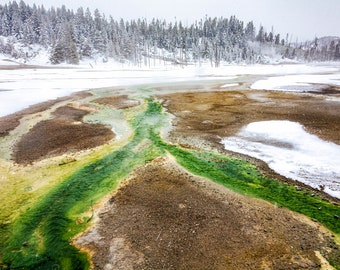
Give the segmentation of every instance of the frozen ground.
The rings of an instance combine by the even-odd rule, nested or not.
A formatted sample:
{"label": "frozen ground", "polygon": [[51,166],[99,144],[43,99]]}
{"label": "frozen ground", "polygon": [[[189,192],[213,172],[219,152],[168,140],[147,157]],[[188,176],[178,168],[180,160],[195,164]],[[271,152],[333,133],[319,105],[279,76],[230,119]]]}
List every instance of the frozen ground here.
{"label": "frozen ground", "polygon": [[[74,92],[99,88],[108,87],[132,85],[146,85],[155,83],[170,82],[205,80],[217,79],[212,76],[207,77],[203,77],[197,74],[195,69],[161,69],[157,70],[129,69],[111,69],[104,67],[102,68],[80,68],[42,69],[27,69],[1,70],[0,77],[0,117],[22,109],[34,104],[56,98],[68,95]],[[224,77],[217,78],[227,80],[230,78],[226,76]]]}
{"label": "frozen ground", "polygon": [[335,74],[331,74],[295,75],[283,76],[271,77],[267,79],[257,81],[250,87],[253,89],[262,90],[269,90],[292,91],[299,91],[303,92],[320,91],[323,87],[321,86],[340,86],[340,72]]}
{"label": "frozen ground", "polygon": [[[256,79],[250,88],[259,89],[305,92],[307,90],[319,89],[321,85],[340,86],[340,69],[339,64],[317,65],[259,65],[237,66],[224,66],[215,69],[208,66],[196,67],[182,67],[170,65],[161,65],[151,68],[139,68],[113,63],[98,64],[94,62],[83,63],[79,66],[63,66],[31,69],[11,68],[20,65],[0,58],[0,117],[10,114],[34,104],[67,95],[79,91],[107,87],[133,85],[148,85],[156,83],[167,83],[171,84],[184,81],[199,82],[214,80],[221,82],[221,88],[226,90],[241,87],[240,82],[251,83]],[[323,185],[326,192],[340,199],[340,146],[322,140],[305,132],[299,124],[285,121],[281,122],[272,122],[252,123],[243,129],[237,136],[222,140],[226,148],[238,152],[253,156],[263,160],[279,173],[318,188]]]}
{"label": "frozen ground", "polygon": [[322,188],[326,192],[335,197],[340,198],[340,146],[336,144],[324,141],[317,137],[306,132],[303,127],[298,123],[287,121],[264,121],[252,123],[244,127],[236,136],[222,139],[225,149],[248,155],[264,161],[274,170],[278,173],[292,179],[297,180],[318,189]]}
{"label": "frozen ground", "polygon": [[[208,66],[196,67],[191,66],[187,67],[181,67],[170,65],[157,65],[151,68],[139,68],[113,63],[107,63],[85,62],[78,66],[58,66],[54,68],[43,69],[39,68],[35,69],[2,69],[0,75],[0,117],[14,112],[40,102],[68,95],[74,92],[79,91],[105,87],[116,86],[133,85],[188,81],[220,80],[225,83],[224,87],[238,86],[231,80],[243,75],[261,75],[266,76],[273,75],[329,73],[339,71],[339,67],[332,65],[321,66],[309,65],[259,65],[237,66],[225,66],[218,68],[212,68]],[[14,66],[19,64],[5,60],[0,58],[0,67],[8,65]],[[316,82],[314,75],[307,78]],[[334,75],[336,79],[340,79],[338,75]],[[271,78],[267,81],[271,82]]]}

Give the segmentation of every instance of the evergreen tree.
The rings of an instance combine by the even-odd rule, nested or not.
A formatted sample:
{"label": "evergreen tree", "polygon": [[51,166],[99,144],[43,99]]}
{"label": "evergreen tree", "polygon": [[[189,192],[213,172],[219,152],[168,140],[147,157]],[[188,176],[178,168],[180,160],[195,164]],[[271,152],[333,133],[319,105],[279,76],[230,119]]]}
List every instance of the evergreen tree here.
{"label": "evergreen tree", "polygon": [[334,59],[336,60],[340,60],[340,41],[339,41],[336,46],[335,48]]}
{"label": "evergreen tree", "polygon": [[254,41],[255,39],[255,28],[252,21],[248,23],[245,29],[245,36],[247,40]]}
{"label": "evergreen tree", "polygon": [[92,50],[93,50],[91,45],[93,44],[86,38],[83,38],[81,42],[80,53],[80,58],[85,57],[92,57]]}
{"label": "evergreen tree", "polygon": [[267,42],[272,43],[273,43],[274,39],[274,36],[272,32],[271,31],[268,35],[267,40]]}
{"label": "evergreen tree", "polygon": [[340,60],[339,41],[324,45],[319,45],[318,38],[313,42],[295,49],[290,43],[288,34],[283,40],[278,32],[275,36],[273,29],[268,34],[261,25],[257,34],[253,22],[245,23],[234,16],[228,18],[213,18],[207,17],[189,25],[183,25],[181,21],[170,23],[156,19],[149,22],[145,19],[126,21],[122,19],[118,21],[110,17],[109,20],[96,9],[92,15],[89,9],[78,8],[76,13],[63,6],[46,10],[43,6],[27,6],[24,1],[20,0],[19,4],[15,1],[0,6],[0,36],[7,38],[0,43],[0,52],[15,57],[27,57],[23,50],[14,45],[19,42],[26,46],[38,44],[50,49],[50,58],[52,63],[57,64],[62,62],[77,64],[80,58],[87,57],[112,57],[119,61],[124,61],[128,60],[140,65],[143,58],[147,64],[155,63],[157,58],[183,64],[190,61],[200,64],[204,61],[208,61],[215,66],[219,66],[222,61],[231,62],[243,62],[252,63],[263,58],[263,48],[274,45],[271,51],[276,51],[288,57],[303,57],[309,60]]}
{"label": "evergreen tree", "polygon": [[66,58],[65,52],[65,48],[62,42],[60,41],[56,43],[56,45],[52,48],[51,57],[50,55],[50,60],[52,64],[59,64],[65,62]]}
{"label": "evergreen tree", "polygon": [[263,26],[260,26],[260,27],[257,37],[256,35],[256,40],[261,43],[264,43],[265,39],[265,34]]}
{"label": "evergreen tree", "polygon": [[71,41],[69,45],[67,58],[67,62],[70,64],[78,65],[79,63],[79,55],[77,51],[76,43],[73,41]]}
{"label": "evergreen tree", "polygon": [[276,34],[278,35],[275,35],[275,45],[280,45],[280,34]]}

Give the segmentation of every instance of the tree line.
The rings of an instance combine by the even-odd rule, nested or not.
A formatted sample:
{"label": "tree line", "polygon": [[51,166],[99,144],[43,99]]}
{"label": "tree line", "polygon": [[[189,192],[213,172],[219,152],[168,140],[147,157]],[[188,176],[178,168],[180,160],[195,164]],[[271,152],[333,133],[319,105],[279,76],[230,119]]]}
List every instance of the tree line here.
{"label": "tree line", "polygon": [[227,18],[213,18],[207,17],[184,27],[181,21],[172,22],[156,19],[149,21],[145,19],[129,20],[116,20],[111,17],[107,18],[96,9],[93,14],[89,9],[78,8],[76,12],[63,6],[58,8],[53,7],[47,10],[42,6],[29,6],[22,0],[18,3],[14,1],[0,6],[0,52],[7,54],[15,58],[26,58],[33,57],[27,51],[18,49],[15,44],[19,42],[24,47],[28,47],[38,44],[49,50],[51,64],[65,63],[78,64],[81,59],[94,57],[100,55],[105,62],[109,57],[121,62],[130,61],[137,65],[147,64],[150,59],[157,59],[181,64],[209,62],[214,66],[219,66],[221,62],[238,63],[255,63],[265,61],[266,54],[270,51],[284,58],[301,59],[309,61],[320,60],[340,60],[340,40],[322,48],[315,42],[311,44],[292,45],[287,35],[285,39],[273,31],[267,32],[261,25],[257,32],[253,22],[245,23],[234,16]]}

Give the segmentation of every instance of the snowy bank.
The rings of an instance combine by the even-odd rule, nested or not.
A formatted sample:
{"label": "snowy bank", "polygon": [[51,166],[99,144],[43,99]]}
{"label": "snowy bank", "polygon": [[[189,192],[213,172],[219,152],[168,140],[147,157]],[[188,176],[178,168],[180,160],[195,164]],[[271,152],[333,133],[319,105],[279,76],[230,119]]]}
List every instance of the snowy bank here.
{"label": "snowy bank", "polygon": [[283,76],[271,77],[267,79],[256,81],[251,87],[252,89],[261,90],[271,90],[290,91],[305,92],[314,91],[318,91],[323,88],[320,86],[329,86],[327,85],[336,86],[340,86],[340,73],[336,74],[325,74],[303,75],[295,75]]}
{"label": "snowy bank", "polygon": [[322,140],[316,136],[306,132],[302,125],[298,123],[287,121],[264,121],[252,123],[244,127],[236,136],[224,138],[222,142],[224,145],[225,149],[251,156],[264,161],[268,164],[271,169],[284,176],[304,183],[318,189],[322,188],[326,192],[335,197],[340,198],[340,146],[336,144]]}
{"label": "snowy bank", "polygon": [[[185,81],[212,80],[217,79],[214,77],[202,77],[197,75],[197,70],[193,69],[164,69],[154,70],[125,68],[127,69],[110,68],[107,66],[102,66],[95,68],[63,68],[41,69],[27,69],[1,70],[0,77],[0,117],[6,115],[10,114],[34,104],[64,96],[66,96],[78,91],[88,90],[107,87],[112,87],[132,85],[147,85],[167,82],[172,83]],[[226,81],[232,77],[225,76],[217,78],[220,80]]]}
{"label": "snowy bank", "polygon": [[[181,66],[160,64],[149,68],[144,67],[140,68],[110,61],[105,63],[88,59],[77,66],[66,65],[46,66],[49,68],[23,69],[3,69],[0,73],[0,117],[6,115],[10,114],[34,104],[56,98],[68,95],[74,92],[79,91],[107,87],[112,87],[132,85],[148,85],[156,83],[169,83],[190,81],[194,82],[212,80],[217,80],[224,84],[222,87],[230,87],[239,85],[233,79],[237,80],[238,76],[247,75],[261,75],[266,76],[294,74],[315,74],[327,72],[329,73],[338,71],[340,66],[330,65],[321,65],[323,66],[301,64],[295,65],[227,65],[216,68],[212,68],[208,65],[199,66]],[[34,62],[26,64],[46,65],[46,56],[36,60]],[[7,60],[1,60],[0,65],[6,66],[9,63],[12,65],[18,65],[18,63],[9,62]],[[332,81],[337,79],[338,74],[330,74]],[[311,82],[316,75],[305,77]],[[269,78],[269,82],[275,78]],[[290,76],[282,76],[285,78]]]}

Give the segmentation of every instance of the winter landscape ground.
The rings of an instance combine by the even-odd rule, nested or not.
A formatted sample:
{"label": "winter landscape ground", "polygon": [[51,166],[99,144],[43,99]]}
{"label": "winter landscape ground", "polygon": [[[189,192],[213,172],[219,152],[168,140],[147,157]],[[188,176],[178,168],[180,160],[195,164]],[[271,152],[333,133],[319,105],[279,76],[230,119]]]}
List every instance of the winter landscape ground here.
{"label": "winter landscape ground", "polygon": [[[171,13],[162,1],[160,9],[176,15],[175,19],[130,17],[137,5],[124,12],[127,0],[113,4],[102,1],[88,1],[95,10],[82,7],[72,10],[65,6],[54,7],[51,1],[42,1],[47,6],[14,1],[0,3],[0,201],[0,269],[125,269],[340,269],[340,36],[335,26],[338,21],[335,1],[309,3],[308,8],[301,2],[285,1],[283,5],[266,1],[202,1],[194,5],[185,0]],[[274,25],[283,15],[286,30],[289,23],[313,39],[301,41],[292,33],[279,33]],[[176,16],[190,5],[190,16],[194,16],[194,8],[206,3],[203,16],[192,21]],[[253,17],[273,18],[273,26],[269,29],[252,21]],[[114,6],[121,19],[98,10],[99,6],[108,8]],[[158,1],[149,4],[145,1],[137,1],[141,10],[157,8]],[[244,11],[251,11],[251,17],[237,18],[232,12],[241,16]]]}
{"label": "winter landscape ground", "polygon": [[3,58],[0,69],[0,199],[0,267],[7,269],[164,269],[340,269],[340,205],[340,67],[338,63],[310,64],[223,66],[213,69],[209,65],[180,67],[173,65],[140,68],[90,62],[77,66],[44,66],[20,64]]}

